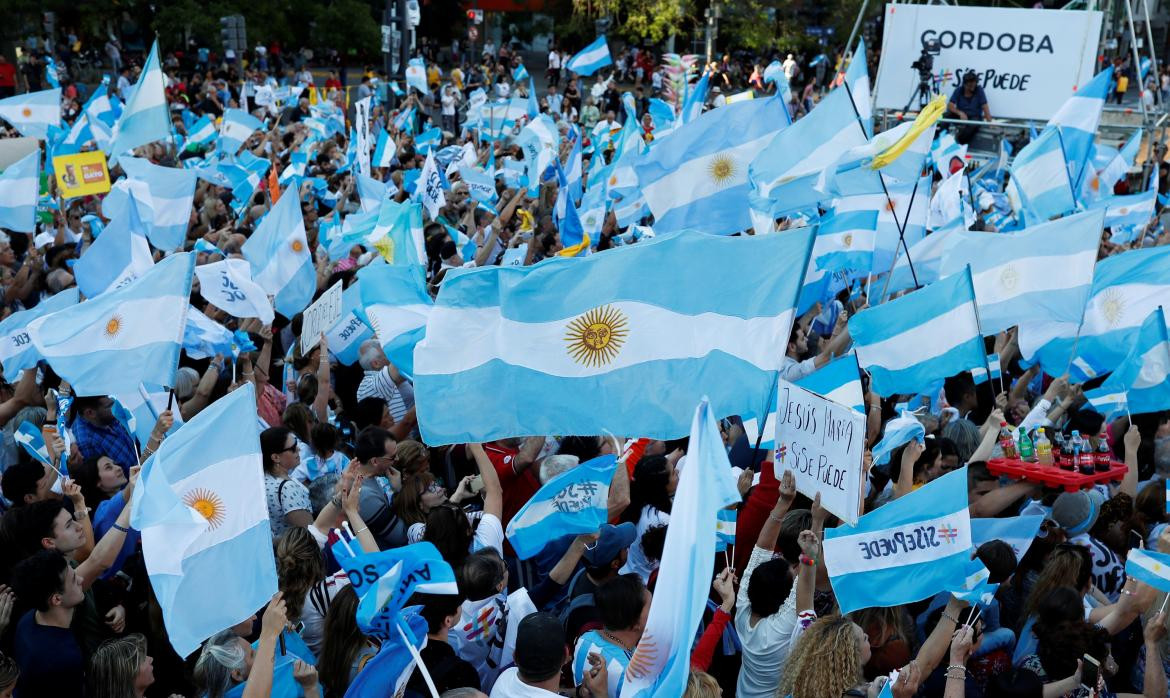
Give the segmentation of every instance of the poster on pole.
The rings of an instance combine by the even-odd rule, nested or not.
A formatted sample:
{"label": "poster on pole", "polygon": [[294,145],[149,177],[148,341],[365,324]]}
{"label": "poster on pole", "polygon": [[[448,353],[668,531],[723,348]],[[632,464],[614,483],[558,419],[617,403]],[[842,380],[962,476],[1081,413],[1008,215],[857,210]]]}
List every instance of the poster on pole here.
{"label": "poster on pole", "polygon": [[[798,492],[812,498],[820,492],[822,507],[850,525],[855,524],[862,513],[866,473],[864,467],[865,435],[865,417],[862,413],[781,379],[779,383],[775,424],[775,441],[779,462],[776,468],[777,478],[785,470],[793,470]],[[785,451],[781,459],[779,451],[782,447]]]}
{"label": "poster on pole", "polygon": [[53,157],[53,167],[59,191],[63,199],[71,199],[75,197],[102,194],[110,191],[111,184],[107,166],[106,154],[101,151],[90,151]]}
{"label": "poster on pole", "polygon": [[[875,107],[902,111],[914,97],[913,110],[919,108],[915,93],[922,77],[926,77],[931,89],[950,97],[968,71],[974,71],[986,95],[992,117],[1047,121],[1077,89],[1091,80],[1097,69],[1095,63],[1102,23],[1101,11],[1029,9],[1001,7],[944,5],[916,5],[899,3],[886,5],[881,58],[877,76]],[[912,66],[922,57],[924,46],[937,41],[937,55],[933,55],[931,70],[924,73]]]}
{"label": "poster on pole", "polygon": [[301,340],[302,354],[306,354],[319,342],[321,333],[327,332],[337,324],[342,315],[342,281],[338,281],[307,308],[303,314]]}
{"label": "poster on pole", "polygon": [[371,151],[373,147],[370,131],[370,113],[372,97],[368,97],[355,103],[355,113],[354,120],[356,136],[355,150],[357,155],[355,165],[357,172],[364,175],[369,176],[370,168]]}

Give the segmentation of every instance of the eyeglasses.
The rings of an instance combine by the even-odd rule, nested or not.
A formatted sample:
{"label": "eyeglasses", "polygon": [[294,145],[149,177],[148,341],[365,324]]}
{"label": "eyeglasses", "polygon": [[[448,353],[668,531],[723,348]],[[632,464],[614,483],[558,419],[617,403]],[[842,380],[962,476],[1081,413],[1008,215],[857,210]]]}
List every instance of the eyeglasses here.
{"label": "eyeglasses", "polygon": [[293,444],[282,449],[276,452],[279,453],[292,452],[298,450],[298,444],[294,442]]}

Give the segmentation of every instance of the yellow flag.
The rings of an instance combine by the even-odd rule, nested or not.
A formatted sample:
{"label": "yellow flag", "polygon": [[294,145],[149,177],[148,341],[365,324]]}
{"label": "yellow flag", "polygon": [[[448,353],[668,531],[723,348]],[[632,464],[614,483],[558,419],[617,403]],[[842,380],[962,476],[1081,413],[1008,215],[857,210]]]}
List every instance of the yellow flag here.
{"label": "yellow flag", "polygon": [[946,104],[946,97],[942,95],[936,95],[926,107],[918,114],[910,128],[901,138],[885,150],[875,156],[869,165],[871,169],[879,169],[889,164],[898,158],[926,129],[930,128],[942,117]]}

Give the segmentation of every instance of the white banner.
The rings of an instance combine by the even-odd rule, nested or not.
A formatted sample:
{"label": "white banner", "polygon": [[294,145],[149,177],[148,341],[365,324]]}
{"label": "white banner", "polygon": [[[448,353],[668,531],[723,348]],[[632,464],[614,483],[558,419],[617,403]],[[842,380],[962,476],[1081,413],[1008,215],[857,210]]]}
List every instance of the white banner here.
{"label": "white banner", "polygon": [[356,156],[355,169],[358,173],[369,176],[371,164],[370,162],[373,145],[370,132],[370,110],[372,97],[368,97],[355,103],[354,120],[356,135],[355,144]]}
{"label": "white banner", "polygon": [[[966,72],[974,69],[985,92],[992,117],[1048,120],[1069,96],[1093,77],[1103,13],[1095,11],[1049,10],[963,6],[890,4],[886,6],[881,59],[876,85],[876,107],[903,110],[919,83],[919,73],[910,65],[919,59],[923,40],[937,40],[942,52],[933,58],[933,73],[944,77],[938,89],[949,98]],[[916,98],[912,108],[919,106]]]}
{"label": "white banner", "polygon": [[307,308],[303,314],[301,338],[302,354],[307,354],[320,340],[321,333],[327,332],[335,326],[340,321],[342,314],[342,281],[338,281]]}
{"label": "white banner", "polygon": [[782,445],[786,450],[777,470],[778,477],[785,469],[793,471],[799,492],[811,498],[821,493],[821,506],[847,523],[855,525],[862,511],[865,476],[863,459],[866,433],[864,414],[781,379],[779,383],[775,441],[778,452]]}

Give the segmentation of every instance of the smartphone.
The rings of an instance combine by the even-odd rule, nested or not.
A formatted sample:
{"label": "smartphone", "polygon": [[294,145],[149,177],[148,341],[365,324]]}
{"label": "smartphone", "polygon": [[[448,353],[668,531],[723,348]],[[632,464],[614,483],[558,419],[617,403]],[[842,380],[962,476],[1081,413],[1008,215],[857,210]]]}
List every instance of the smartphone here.
{"label": "smartphone", "polygon": [[1100,663],[1096,659],[1086,653],[1083,657],[1081,682],[1082,688],[1091,691],[1096,691],[1100,674]]}
{"label": "smartphone", "polygon": [[479,494],[484,489],[484,485],[482,475],[477,475],[472,478],[469,487],[472,494]]}

